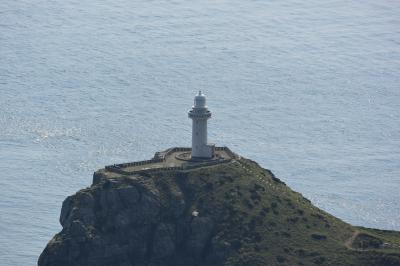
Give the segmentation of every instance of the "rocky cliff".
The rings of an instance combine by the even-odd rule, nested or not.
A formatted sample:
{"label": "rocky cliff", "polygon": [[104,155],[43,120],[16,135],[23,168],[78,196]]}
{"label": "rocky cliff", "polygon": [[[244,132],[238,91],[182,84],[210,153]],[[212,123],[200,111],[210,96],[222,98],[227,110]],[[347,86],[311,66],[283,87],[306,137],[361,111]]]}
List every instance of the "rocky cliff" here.
{"label": "rocky cliff", "polygon": [[63,202],[60,219],[63,228],[48,244],[39,259],[38,266],[89,265],[179,266],[202,265],[364,265],[400,265],[400,233],[354,227],[328,214],[314,206],[300,194],[293,191],[277,178],[268,170],[262,168],[254,162],[242,158],[226,163],[187,170],[144,173],[127,176],[107,177],[104,169],[97,171],[94,176],[94,181],[91,187],[84,189],[69,197]]}

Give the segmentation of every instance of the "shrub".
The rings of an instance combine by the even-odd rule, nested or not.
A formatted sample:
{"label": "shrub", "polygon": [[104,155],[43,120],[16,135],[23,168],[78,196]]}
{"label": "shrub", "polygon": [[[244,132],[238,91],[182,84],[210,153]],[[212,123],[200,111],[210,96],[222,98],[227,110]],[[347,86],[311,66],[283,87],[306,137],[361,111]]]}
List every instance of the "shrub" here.
{"label": "shrub", "polygon": [[326,240],[327,237],[324,235],[316,234],[312,234],[311,237],[315,240]]}
{"label": "shrub", "polygon": [[240,240],[236,239],[231,242],[231,247],[232,245],[233,249],[238,250],[241,248],[242,244]]}
{"label": "shrub", "polygon": [[272,221],[271,220],[268,224],[273,227],[277,226],[276,225],[276,223]]}
{"label": "shrub", "polygon": [[300,217],[294,217],[290,218],[287,218],[287,222],[292,223],[293,224],[298,222],[299,218]]}
{"label": "shrub", "polygon": [[270,209],[266,207],[263,207],[262,210],[263,212],[268,213],[269,213],[269,211]]}
{"label": "shrub", "polygon": [[280,263],[282,263],[286,261],[285,257],[278,255],[277,257],[276,255],[276,260]]}
{"label": "shrub", "polygon": [[318,257],[313,260],[314,263],[318,265],[319,265],[323,264],[326,260],[326,258],[321,256],[322,257]]}
{"label": "shrub", "polygon": [[261,191],[265,191],[265,188],[263,186],[256,184],[254,186],[255,191],[256,190]]}
{"label": "shrub", "polygon": [[306,251],[303,249],[299,249],[295,252],[299,255],[297,256],[304,257],[306,255]]}
{"label": "shrub", "polygon": [[262,237],[260,233],[256,233],[254,237],[254,240],[257,242],[261,242],[262,241]]}
{"label": "shrub", "polygon": [[289,254],[290,252],[291,251],[287,248],[285,248],[283,249],[285,253]]}

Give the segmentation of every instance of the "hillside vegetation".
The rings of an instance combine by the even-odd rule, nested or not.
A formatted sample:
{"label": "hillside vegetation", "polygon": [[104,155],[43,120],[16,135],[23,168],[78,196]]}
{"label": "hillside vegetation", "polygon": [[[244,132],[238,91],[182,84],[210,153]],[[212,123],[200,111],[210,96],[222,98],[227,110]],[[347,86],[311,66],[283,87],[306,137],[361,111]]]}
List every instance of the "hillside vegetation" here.
{"label": "hillside vegetation", "polygon": [[99,170],[96,174],[98,182],[70,197],[64,202],[60,220],[64,229],[51,240],[39,259],[39,265],[135,265],[139,266],[220,265],[232,266],[287,265],[400,265],[400,233],[352,226],[317,208],[299,193],[293,191],[269,171],[250,160],[242,158],[227,163],[184,171],[166,171],[147,174],[106,178],[105,170]]}

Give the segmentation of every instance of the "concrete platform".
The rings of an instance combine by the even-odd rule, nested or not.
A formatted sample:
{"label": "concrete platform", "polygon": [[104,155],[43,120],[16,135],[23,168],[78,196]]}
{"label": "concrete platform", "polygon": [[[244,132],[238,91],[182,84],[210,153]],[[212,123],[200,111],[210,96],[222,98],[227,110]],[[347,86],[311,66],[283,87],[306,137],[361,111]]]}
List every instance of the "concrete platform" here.
{"label": "concrete platform", "polygon": [[153,158],[150,160],[128,163],[106,166],[106,172],[128,175],[140,172],[164,170],[181,170],[188,169],[221,163],[226,163],[238,156],[232,152],[228,147],[215,147],[215,156],[210,159],[201,159],[197,158],[192,160],[190,155],[191,153],[191,148],[175,147],[176,148],[171,148],[161,152],[156,152]]}

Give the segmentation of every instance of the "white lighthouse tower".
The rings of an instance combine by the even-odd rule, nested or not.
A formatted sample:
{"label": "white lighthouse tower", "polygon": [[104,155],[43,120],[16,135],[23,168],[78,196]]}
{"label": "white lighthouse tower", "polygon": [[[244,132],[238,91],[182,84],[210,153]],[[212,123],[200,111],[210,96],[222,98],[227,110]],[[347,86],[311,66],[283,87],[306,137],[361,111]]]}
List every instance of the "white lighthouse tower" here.
{"label": "white lighthouse tower", "polygon": [[208,109],[206,105],[206,97],[200,90],[198,94],[194,97],[194,105],[188,114],[188,117],[192,119],[192,159],[209,159],[213,157],[214,153],[215,145],[207,143],[207,120],[211,117],[211,113]]}

